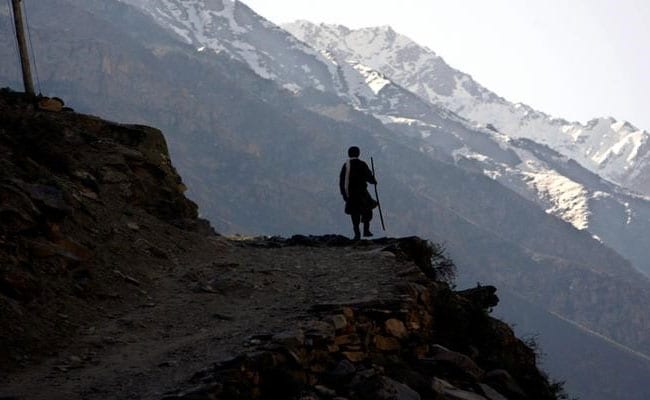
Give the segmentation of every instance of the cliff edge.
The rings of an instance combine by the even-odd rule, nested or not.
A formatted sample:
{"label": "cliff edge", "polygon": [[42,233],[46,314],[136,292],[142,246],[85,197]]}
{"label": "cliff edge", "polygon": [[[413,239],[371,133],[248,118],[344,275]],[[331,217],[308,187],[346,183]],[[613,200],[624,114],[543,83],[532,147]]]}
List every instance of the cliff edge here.
{"label": "cliff edge", "polygon": [[487,285],[458,293],[438,278],[447,277],[453,265],[436,246],[416,237],[354,242],[340,236],[277,238],[225,238],[214,234],[208,223],[198,218],[196,206],[184,196],[184,186],[170,162],[163,134],[152,128],[114,123],[64,110],[54,112],[43,109],[39,98],[0,91],[0,371],[0,397],[39,399],[85,399],[126,398],[157,399],[554,399],[561,395],[536,366],[536,354],[503,323],[489,316],[489,309],[497,304],[496,289]]}

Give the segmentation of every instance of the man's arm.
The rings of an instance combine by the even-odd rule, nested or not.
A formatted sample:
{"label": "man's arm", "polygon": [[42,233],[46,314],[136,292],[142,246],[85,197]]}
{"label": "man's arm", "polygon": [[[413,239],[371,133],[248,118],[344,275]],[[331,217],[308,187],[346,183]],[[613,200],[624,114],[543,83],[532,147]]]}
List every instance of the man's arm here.
{"label": "man's arm", "polygon": [[344,164],[341,170],[340,174],[339,185],[341,194],[345,202],[346,201],[347,203],[347,196],[345,188],[346,165],[347,164]]}
{"label": "man's arm", "polygon": [[366,177],[366,181],[371,184],[377,184],[377,182],[372,172],[366,163],[364,161],[365,173]]}

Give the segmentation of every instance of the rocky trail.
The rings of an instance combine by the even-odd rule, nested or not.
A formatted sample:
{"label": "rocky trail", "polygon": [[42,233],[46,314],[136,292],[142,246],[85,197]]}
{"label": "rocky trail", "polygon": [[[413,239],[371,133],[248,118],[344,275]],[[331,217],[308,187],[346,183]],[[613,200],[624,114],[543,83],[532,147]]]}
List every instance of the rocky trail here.
{"label": "rocky trail", "polygon": [[[445,344],[457,343],[476,357],[483,351],[478,344],[467,346],[468,338],[485,330],[484,326],[475,332],[461,332],[468,337],[457,341],[459,321],[467,330],[492,320],[481,310],[496,303],[492,287],[479,288],[462,298],[426,276],[429,244],[417,238],[394,239],[354,242],[340,236],[308,237],[297,236],[291,239],[231,239],[216,237],[209,239],[210,245],[187,252],[177,265],[161,271],[146,285],[129,276],[124,283],[139,294],[139,300],[113,314],[98,316],[81,327],[68,344],[38,365],[27,365],[2,379],[0,398],[51,399],[130,399],[293,398],[316,399],[337,397],[336,383],[314,385],[313,395],[304,387],[278,392],[279,388],[262,388],[259,377],[271,373],[265,360],[271,354],[291,354],[292,360],[273,358],[272,365],[284,373],[299,365],[310,373],[296,379],[303,384],[327,382],[326,375],[344,369],[334,381],[348,386],[353,379],[349,375],[359,374],[365,382],[356,384],[370,393],[367,398],[416,399],[421,392],[388,377],[384,364],[400,364],[398,355],[403,351],[430,363],[438,378],[426,385],[429,394],[448,395],[440,398],[502,399],[491,391],[489,374],[467,356],[450,350],[431,341],[434,330]],[[517,340],[505,325],[500,324],[500,344],[490,343],[498,351],[499,346],[508,346],[515,358],[532,358],[534,369],[534,355]],[[255,375],[228,379],[236,382],[236,395],[226,392],[222,383],[215,384],[222,376],[211,373],[234,363],[243,363],[230,371],[260,370]],[[494,368],[492,385],[519,397],[524,391],[505,370]],[[448,326],[431,329],[434,319],[444,319],[449,305],[459,314],[450,320]],[[434,297],[442,295],[447,303],[436,306],[438,317],[431,316],[426,310]],[[470,382],[486,397],[457,388]],[[411,376],[414,387],[426,378]],[[487,353],[483,355],[488,366],[494,362]],[[409,367],[399,366],[411,375],[418,375]],[[455,297],[460,304],[449,304],[449,296]],[[353,398],[366,398],[350,389]],[[241,389],[242,381],[252,386]],[[328,349],[323,352],[314,341]],[[376,328],[384,325],[383,334]]]}
{"label": "rocky trail", "polygon": [[198,257],[188,254],[178,265],[163,271],[146,286],[124,282],[139,294],[139,300],[117,313],[101,316],[79,328],[79,337],[70,337],[70,343],[37,367],[30,366],[2,378],[0,395],[31,399],[93,399],[160,398],[162,394],[184,383],[192,374],[213,362],[235,356],[251,346],[253,336],[271,334],[293,329],[320,304],[351,304],[392,298],[405,275],[422,275],[416,265],[398,260],[393,252],[383,251],[389,244],[368,242],[335,246],[285,246],[278,242],[259,240],[230,240],[215,236],[212,248]]}

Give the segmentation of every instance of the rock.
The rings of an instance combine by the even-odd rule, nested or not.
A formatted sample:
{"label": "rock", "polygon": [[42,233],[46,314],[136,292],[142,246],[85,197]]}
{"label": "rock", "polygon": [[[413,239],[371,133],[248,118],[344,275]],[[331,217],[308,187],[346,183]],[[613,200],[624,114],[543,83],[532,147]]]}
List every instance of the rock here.
{"label": "rock", "polygon": [[151,245],[153,246],[148,246],[147,249],[151,255],[157,258],[162,259],[168,260],[170,258],[167,252],[163,250],[158,247]]}
{"label": "rock", "polygon": [[478,394],[460,389],[443,379],[438,378],[434,376],[431,387],[434,393],[441,397],[451,400],[486,400],[486,398]]}
{"label": "rock", "polygon": [[446,380],[435,377],[433,377],[432,382],[432,389],[435,393],[439,395],[443,395],[446,389],[454,389],[455,387],[448,382]]}
{"label": "rock", "polygon": [[275,343],[285,346],[293,348],[299,347],[303,345],[305,341],[305,335],[303,331],[299,329],[295,330],[289,330],[278,333],[274,335],[271,340]]}
{"label": "rock", "polygon": [[339,362],[335,368],[328,372],[328,375],[337,379],[342,379],[350,377],[356,372],[356,367],[349,361],[344,359]]}
{"label": "rock", "polygon": [[342,352],[343,356],[344,356],[350,361],[354,363],[360,362],[366,359],[367,358],[367,354],[363,352],[357,351],[345,351],[347,352]]}
{"label": "rock", "polygon": [[22,269],[11,269],[0,274],[0,292],[12,298],[25,301],[29,301],[37,297],[40,293],[39,287],[38,283],[32,275]]}
{"label": "rock", "polygon": [[29,243],[30,250],[33,256],[41,258],[46,258],[55,256],[59,256],[66,259],[68,261],[79,262],[88,261],[92,256],[92,252],[85,247],[69,239],[62,239],[55,242],[53,242],[42,240],[35,240]]}
{"label": "rock", "polygon": [[371,378],[369,381],[363,383],[356,389],[363,392],[363,399],[384,400],[420,400],[421,396],[414,390],[408,386],[395,380],[384,376]]}
{"label": "rock", "polygon": [[97,191],[99,187],[98,188],[97,180],[92,174],[86,171],[82,170],[76,170],[71,174],[80,180],[84,186],[90,187],[93,191]]}
{"label": "rock", "polygon": [[118,270],[114,270],[113,273],[124,280],[125,281],[132,284],[136,286],[140,286],[142,284],[138,280],[130,276],[125,274]]}
{"label": "rock", "polygon": [[325,396],[333,397],[337,395],[336,391],[332,389],[322,385],[315,385],[314,388],[317,392]]}
{"label": "rock", "polygon": [[403,338],[407,336],[408,332],[403,322],[397,319],[392,318],[385,321],[385,328],[388,333],[395,337],[399,338]]}
{"label": "rock", "polygon": [[103,167],[101,173],[101,183],[107,183],[112,184],[129,182],[131,179],[125,174],[113,168],[107,167]]}
{"label": "rock", "polygon": [[325,346],[333,342],[335,336],[334,327],[330,324],[326,322],[322,321],[310,321],[307,325],[303,327],[305,334],[305,345],[310,346],[308,347]]}
{"label": "rock", "polygon": [[379,335],[376,335],[373,340],[376,348],[381,351],[389,352],[396,351],[400,350],[401,346],[398,340],[393,337],[387,337]]}
{"label": "rock", "polygon": [[45,98],[40,99],[38,103],[38,108],[41,110],[53,112],[59,112],[63,109],[64,103],[60,98],[56,97],[51,98],[47,97],[43,97]]}
{"label": "rock", "polygon": [[82,363],[82,359],[80,357],[73,355],[72,355],[68,357],[68,361],[72,364],[80,364]]}
{"label": "rock", "polygon": [[478,394],[471,392],[459,389],[447,389],[444,393],[446,399],[453,400],[487,400],[486,398]]}
{"label": "rock", "polygon": [[432,354],[429,359],[434,362],[448,364],[452,365],[474,378],[478,380],[484,373],[484,372],[472,359],[465,355],[457,352],[452,351],[438,344],[431,346],[431,352]]}
{"label": "rock", "polygon": [[507,398],[488,385],[486,384],[480,383],[479,386],[483,392],[484,396],[489,400],[508,400]]}
{"label": "rock", "polygon": [[51,212],[56,212],[60,216],[66,215],[71,213],[73,209],[72,208],[65,199],[63,191],[53,186],[38,184],[31,184],[18,180],[14,180],[17,186],[27,194],[38,206],[42,207]]}
{"label": "rock", "polygon": [[300,397],[299,400],[320,400],[320,396],[319,398],[316,394],[305,394]]}
{"label": "rock", "polygon": [[356,334],[349,334],[347,335],[340,335],[335,337],[335,344],[339,346],[342,346],[352,344],[359,344],[360,342],[359,336]]}
{"label": "rock", "polygon": [[97,200],[100,198],[99,197],[96,192],[87,189],[84,189],[80,190],[79,194],[84,197],[93,200]]}
{"label": "rock", "polygon": [[84,246],[68,238],[62,238],[52,242],[46,242],[42,241],[38,242],[31,242],[32,249],[35,253],[40,251],[43,257],[56,256],[62,257],[69,262],[85,262],[91,259],[93,255],[93,252]]}
{"label": "rock", "polygon": [[337,315],[332,316],[330,320],[333,324],[336,331],[342,330],[347,327],[348,322],[345,316],[341,314],[337,314]]}
{"label": "rock", "polygon": [[346,318],[348,321],[352,321],[354,318],[354,312],[352,308],[350,307],[344,307],[342,310],[343,314]]}
{"label": "rock", "polygon": [[508,371],[501,369],[493,370],[485,374],[485,382],[503,394],[508,398],[519,399],[527,398],[526,394],[520,386],[511,375]]}
{"label": "rock", "polygon": [[494,307],[499,303],[499,299],[496,295],[496,291],[497,289],[493,286],[476,286],[478,287],[457,292],[460,296],[464,297],[469,300],[477,306],[486,309]]}
{"label": "rock", "polygon": [[178,365],[179,363],[178,361],[174,360],[167,360],[169,361],[165,361],[157,365],[162,368],[165,367],[174,367]]}
{"label": "rock", "polygon": [[2,221],[0,225],[0,232],[14,233],[29,229],[34,226],[38,217],[41,213],[36,207],[29,197],[24,192],[14,185],[8,184],[0,184],[0,217]]}

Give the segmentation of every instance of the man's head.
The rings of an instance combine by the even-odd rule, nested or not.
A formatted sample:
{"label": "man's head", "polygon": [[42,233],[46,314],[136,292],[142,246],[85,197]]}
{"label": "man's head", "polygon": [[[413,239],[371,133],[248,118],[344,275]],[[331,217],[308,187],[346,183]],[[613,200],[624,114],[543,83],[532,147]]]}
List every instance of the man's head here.
{"label": "man's head", "polygon": [[360,153],[360,149],[356,146],[353,146],[348,149],[348,155],[350,158],[354,158],[359,157]]}

